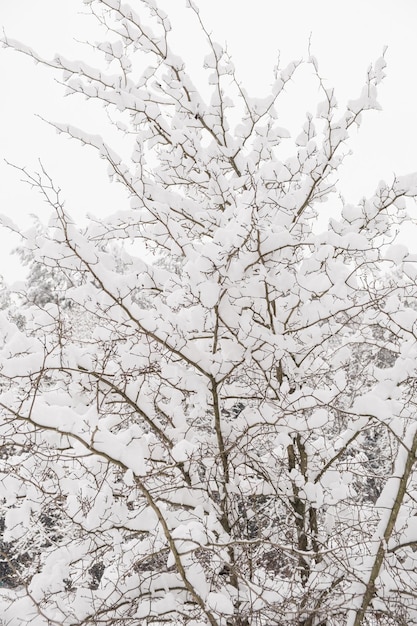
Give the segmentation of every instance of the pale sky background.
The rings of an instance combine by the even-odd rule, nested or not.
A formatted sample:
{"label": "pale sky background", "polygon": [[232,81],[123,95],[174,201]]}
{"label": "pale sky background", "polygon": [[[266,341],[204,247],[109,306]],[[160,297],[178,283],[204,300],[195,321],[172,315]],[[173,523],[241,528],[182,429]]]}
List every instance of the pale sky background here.
{"label": "pale sky background", "polygon": [[[330,86],[334,86],[341,105],[348,99],[358,97],[369,63],[378,58],[387,44],[387,76],[378,96],[383,112],[372,112],[365,116],[359,133],[354,133],[350,146],[354,152],[341,172],[340,187],[347,201],[356,202],[361,196],[371,194],[380,179],[391,180],[393,175],[417,171],[417,39],[415,33],[417,21],[417,2],[413,0],[316,0],[197,0],[202,16],[216,41],[227,44],[238,74],[253,96],[263,96],[272,80],[272,69],[280,52],[282,66],[293,59],[306,58],[310,32],[312,36],[312,53],[318,58],[321,74]],[[89,132],[100,133],[106,118],[97,109],[79,98],[63,98],[63,88],[56,81],[59,75],[9,50],[0,49],[1,98],[0,103],[0,212],[10,217],[24,229],[30,224],[30,213],[47,222],[50,211],[35,192],[21,183],[19,174],[5,165],[3,159],[36,170],[39,158],[61,188],[69,210],[79,221],[88,212],[102,216],[126,201],[117,186],[107,184],[105,165],[95,154],[58,135],[35,114],[54,121],[74,123]],[[88,60],[88,51],[74,40],[102,40],[91,18],[79,14],[84,10],[81,0],[0,0],[0,23],[9,37],[18,39],[49,57],[58,52],[69,58]],[[188,60],[192,72],[201,76],[202,59],[207,52],[203,38],[190,12],[185,10],[185,0],[160,0],[160,4],[169,15],[176,33],[173,37],[174,49]],[[298,135],[306,111],[315,112],[315,105],[321,98],[306,71],[301,71],[296,77],[283,104],[280,124]],[[9,256],[9,252],[18,242],[18,238],[0,230],[0,272],[8,281],[22,276],[17,259]],[[409,247],[416,250],[415,234],[410,234],[407,241]],[[130,0],[130,4],[140,12],[140,0]]]}

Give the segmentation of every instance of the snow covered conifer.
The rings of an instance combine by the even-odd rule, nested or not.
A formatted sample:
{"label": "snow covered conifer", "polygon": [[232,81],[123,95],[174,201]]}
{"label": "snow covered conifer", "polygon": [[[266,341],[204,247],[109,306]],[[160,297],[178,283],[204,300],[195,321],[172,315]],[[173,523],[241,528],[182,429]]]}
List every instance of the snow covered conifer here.
{"label": "snow covered conifer", "polygon": [[[68,92],[103,102],[121,137],[121,153],[98,136],[62,123],[55,128],[95,150],[108,164],[111,177],[127,190],[126,206],[79,229],[51,181],[43,174],[31,178],[49,200],[53,213],[47,230],[32,229],[25,239],[35,268],[50,268],[66,288],[65,298],[27,299],[19,326],[3,310],[0,360],[2,463],[0,484],[6,543],[23,556],[19,564],[20,586],[0,592],[0,603],[6,624],[61,624],[229,626],[417,624],[415,495],[416,489],[416,258],[394,240],[396,231],[408,221],[407,199],[417,196],[417,175],[380,183],[373,196],[353,205],[337,199],[337,172],[347,152],[349,134],[365,110],[378,108],[377,88],[384,75],[384,58],[369,68],[361,97],[338,109],[335,93],[321,81],[315,58],[308,59],[323,98],[294,141],[278,122],[279,99],[299,64],[277,69],[269,97],[254,99],[243,88],[227,53],[205,30],[197,6],[188,2],[208,53],[204,59],[209,95],[200,94],[184,63],[170,48],[170,22],[154,1],[89,0],[84,3],[100,18],[106,40],[95,45],[105,64],[96,68],[58,56],[48,61],[15,40],[4,43],[62,71]],[[324,228],[318,221],[321,205],[331,197],[336,210]],[[139,256],[130,242],[146,245],[147,254]]]}

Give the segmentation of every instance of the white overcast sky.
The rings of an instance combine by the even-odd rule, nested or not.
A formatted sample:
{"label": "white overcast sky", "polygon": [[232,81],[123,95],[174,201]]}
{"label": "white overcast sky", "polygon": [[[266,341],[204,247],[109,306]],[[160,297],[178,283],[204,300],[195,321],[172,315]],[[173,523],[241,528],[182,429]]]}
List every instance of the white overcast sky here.
{"label": "white overcast sky", "polygon": [[[329,86],[334,85],[339,102],[359,96],[367,67],[387,47],[387,77],[378,97],[384,111],[366,115],[359,133],[352,138],[351,147],[354,153],[342,171],[341,187],[346,200],[356,202],[363,194],[371,194],[380,179],[391,179],[393,175],[417,171],[417,39],[415,33],[417,21],[417,2],[412,0],[244,0],[197,0],[202,15],[215,40],[227,44],[239,75],[253,96],[265,94],[271,81],[272,68],[280,51],[281,64],[307,56],[308,39],[311,33],[312,52],[318,59],[321,73]],[[105,167],[94,154],[59,136],[35,115],[55,121],[75,123],[91,132],[99,132],[104,119],[95,108],[78,99],[62,97],[63,89],[56,81],[60,76],[8,50],[0,49],[1,98],[0,103],[0,213],[7,215],[24,228],[30,224],[29,214],[35,214],[43,221],[47,220],[49,211],[38,195],[20,183],[18,173],[5,165],[3,159],[35,170],[39,158],[62,190],[68,208],[79,220],[88,212],[98,215],[107,213],[124,199],[117,187],[107,185]],[[59,51],[69,58],[81,59],[88,53],[76,40],[96,40],[100,38],[91,19],[79,14],[84,10],[81,0],[0,0],[0,23],[9,37],[21,40],[48,57]],[[184,10],[185,0],[160,0],[160,4],[169,15],[176,33],[173,38],[176,49],[189,60],[193,72],[201,72],[201,60],[207,52],[203,38],[189,12]],[[315,93],[308,76],[301,71],[290,90],[280,124],[298,135],[298,126],[307,110],[314,112]],[[19,242],[8,233],[0,232],[0,272],[9,280],[22,275],[16,260],[9,256],[9,250]],[[130,0],[130,4],[140,10],[140,0]]]}

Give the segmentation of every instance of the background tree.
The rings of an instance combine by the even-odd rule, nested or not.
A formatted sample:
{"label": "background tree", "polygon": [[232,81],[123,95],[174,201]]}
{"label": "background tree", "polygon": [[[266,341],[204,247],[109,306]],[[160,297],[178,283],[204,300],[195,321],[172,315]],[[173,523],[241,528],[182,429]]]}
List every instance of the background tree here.
{"label": "background tree", "polygon": [[[20,43],[5,38],[5,44],[63,72],[67,91],[101,101],[121,136],[118,152],[101,138],[64,124],[54,124],[59,131],[93,148],[107,161],[111,177],[126,189],[126,206],[79,229],[64,207],[61,195],[45,172],[25,174],[54,209],[48,228],[27,231],[25,243],[36,271],[48,268],[65,288],[65,297],[26,297],[18,325],[6,310],[2,314],[1,433],[7,453],[2,459],[1,492],[6,544],[13,549],[18,588],[0,593],[4,622],[13,626],[24,616],[32,624],[183,624],[199,626],[416,624],[415,545],[415,374],[416,261],[395,238],[408,219],[406,199],[417,195],[416,175],[380,183],[374,195],[353,206],[336,195],[337,171],[347,153],[347,139],[365,110],[378,108],[376,89],[385,74],[383,57],[369,68],[361,96],[339,112],[335,95],[320,77],[316,59],[308,58],[323,98],[294,142],[278,123],[278,100],[299,66],[277,67],[269,97],[252,99],[237,78],[230,57],[207,33],[196,5],[188,3],[209,48],[205,61],[209,97],[201,96],[183,62],[169,47],[169,18],[150,0],[124,5],[117,0],[89,0],[85,3],[101,22],[108,39],[95,45],[111,68],[95,68],[59,57],[47,61]],[[319,221],[322,203],[330,198],[335,209],[324,230]],[[126,243],[144,241],[148,254],[138,255]]]}

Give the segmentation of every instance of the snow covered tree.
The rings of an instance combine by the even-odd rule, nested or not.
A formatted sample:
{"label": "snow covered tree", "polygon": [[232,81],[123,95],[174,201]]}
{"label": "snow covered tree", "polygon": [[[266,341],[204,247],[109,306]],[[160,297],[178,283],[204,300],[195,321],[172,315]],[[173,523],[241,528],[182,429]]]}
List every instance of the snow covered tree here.
{"label": "snow covered tree", "polygon": [[[19,324],[3,310],[0,361],[1,506],[10,568],[14,566],[13,587],[0,592],[4,624],[65,625],[185,624],[189,626],[317,626],[417,624],[416,422],[417,380],[417,258],[395,239],[408,220],[408,199],[417,197],[416,174],[380,183],[372,197],[350,205],[337,195],[337,172],[348,151],[349,131],[359,125],[363,111],[378,108],[377,87],[384,75],[384,58],[369,67],[361,96],[338,110],[335,94],[321,79],[315,58],[307,59],[323,96],[314,115],[309,113],[295,141],[278,123],[279,98],[300,64],[277,68],[269,97],[253,99],[238,81],[231,59],[206,30],[196,4],[188,2],[208,51],[204,60],[208,94],[199,92],[183,61],[170,48],[170,21],[153,0],[140,0],[130,6],[117,0],[84,0],[103,25],[107,40],[95,45],[105,62],[96,68],[58,56],[47,60],[18,42],[6,38],[3,43],[61,71],[69,92],[102,102],[121,137],[117,149],[102,138],[66,124],[55,124],[57,130],[92,148],[108,163],[110,176],[126,190],[126,206],[79,229],[46,172],[26,175],[43,192],[53,211],[48,228],[28,230],[24,241],[37,276],[58,277],[66,292],[58,297],[26,297]],[[322,204],[329,199],[335,209],[324,228],[319,220]],[[146,246],[147,254],[134,254],[136,241]]]}

